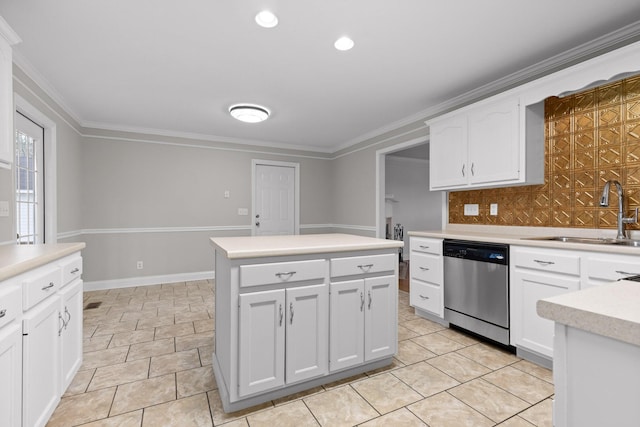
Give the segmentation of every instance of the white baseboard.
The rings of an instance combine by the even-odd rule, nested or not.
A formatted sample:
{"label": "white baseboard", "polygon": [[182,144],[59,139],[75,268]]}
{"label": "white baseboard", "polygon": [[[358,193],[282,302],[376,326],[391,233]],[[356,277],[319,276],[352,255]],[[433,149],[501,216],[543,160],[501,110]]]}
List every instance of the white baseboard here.
{"label": "white baseboard", "polygon": [[106,290],[110,289],[134,287],[186,281],[215,279],[215,271],[204,271],[202,272],[183,273],[151,276],[145,276],[117,279],[97,281],[84,281],[84,291]]}

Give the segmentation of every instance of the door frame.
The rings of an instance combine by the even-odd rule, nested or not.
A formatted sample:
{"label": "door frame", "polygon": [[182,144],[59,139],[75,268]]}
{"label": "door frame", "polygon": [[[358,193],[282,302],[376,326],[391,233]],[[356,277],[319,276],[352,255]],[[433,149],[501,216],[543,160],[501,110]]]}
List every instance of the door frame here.
{"label": "door frame", "polygon": [[256,184],[256,169],[258,165],[286,167],[294,168],[294,235],[300,234],[300,176],[299,172],[300,168],[300,163],[266,160],[256,159],[252,159],[251,172],[251,236],[256,235],[257,228],[255,224],[256,206],[255,207]]}
{"label": "door frame", "polygon": [[[44,225],[45,229],[44,238],[46,243],[57,243],[57,173],[56,122],[51,119],[18,94],[14,92],[14,116],[16,110],[40,126],[44,129],[44,202],[45,208]],[[12,176],[12,185],[13,191],[12,200],[14,215],[16,202],[15,197],[15,176]],[[15,236],[17,231],[17,225],[14,220],[12,236]],[[15,175],[15,170],[13,169],[12,175]],[[15,132],[12,136],[15,140]],[[15,128],[15,117],[14,119],[14,130]]]}

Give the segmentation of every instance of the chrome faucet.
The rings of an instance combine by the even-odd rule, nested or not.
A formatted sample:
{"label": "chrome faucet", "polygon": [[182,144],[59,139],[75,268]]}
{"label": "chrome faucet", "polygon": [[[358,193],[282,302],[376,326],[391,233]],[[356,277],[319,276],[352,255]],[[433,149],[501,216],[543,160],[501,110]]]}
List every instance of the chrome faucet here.
{"label": "chrome faucet", "polygon": [[605,183],[600,201],[600,206],[605,207],[609,207],[609,198],[610,184],[614,184],[616,188],[618,196],[617,232],[616,239],[625,239],[627,238],[624,225],[628,223],[636,223],[638,218],[638,208],[635,209],[635,213],[633,217],[624,218],[624,213],[623,207],[624,199],[622,185],[616,180],[610,180]]}

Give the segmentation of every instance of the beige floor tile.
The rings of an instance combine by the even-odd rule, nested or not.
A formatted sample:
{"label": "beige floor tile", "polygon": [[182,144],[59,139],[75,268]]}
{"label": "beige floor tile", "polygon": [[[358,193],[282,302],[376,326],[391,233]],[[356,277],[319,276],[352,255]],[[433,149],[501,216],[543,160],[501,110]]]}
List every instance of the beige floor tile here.
{"label": "beige floor tile", "polygon": [[422,361],[436,356],[436,354],[419,345],[411,340],[406,340],[398,343],[398,351],[395,357],[403,363],[408,365]]}
{"label": "beige floor tile", "polygon": [[190,350],[152,357],[149,372],[149,377],[153,377],[194,368],[200,367],[200,361],[199,354],[197,349],[192,349]]}
{"label": "beige floor tile", "polygon": [[129,349],[126,347],[116,348],[84,353],[83,356],[83,362],[80,369],[82,370],[93,369],[99,367],[117,364],[125,361]]}
{"label": "beige floor tile", "polygon": [[110,412],[110,416],[121,414],[135,410],[171,401],[176,399],[176,386],[175,373],[162,376],[133,382],[118,386]]}
{"label": "beige floor tile", "polygon": [[345,426],[352,426],[369,420],[378,416],[378,412],[371,406],[349,386],[344,386],[329,391],[308,397],[303,400],[312,413],[322,426],[330,426],[334,427]]}
{"label": "beige floor tile", "polygon": [[242,418],[237,420],[236,420],[223,424],[224,427],[249,427],[249,425],[246,418]]}
{"label": "beige floor tile", "polygon": [[499,369],[505,366],[519,361],[520,359],[514,355],[496,347],[485,343],[481,343],[458,350],[457,352],[462,355],[483,365],[493,370]]}
{"label": "beige floor tile", "polygon": [[444,355],[427,360],[427,363],[437,368],[460,382],[466,382],[491,372],[491,370],[485,366],[477,363],[457,353],[449,353]]}
{"label": "beige floor tile", "polygon": [[144,330],[139,330],[128,332],[118,333],[114,334],[109,345],[110,348],[118,347],[123,346],[127,346],[133,344],[144,342],[153,341],[155,333],[154,329],[146,329]]}
{"label": "beige floor tile", "polygon": [[525,372],[550,383],[553,383],[553,374],[552,370],[542,367],[526,360],[522,360],[511,365],[511,366],[524,372]]}
{"label": "beige floor tile", "polygon": [[156,333],[155,338],[156,340],[164,338],[182,336],[194,334],[195,332],[192,321],[187,323],[181,323],[173,325],[165,326],[161,326],[156,328]]}
{"label": "beige floor tile", "polygon": [[145,408],[144,411],[142,427],[209,427],[213,425],[206,394],[202,394],[196,395],[162,404]]}
{"label": "beige floor tile", "polygon": [[553,401],[550,399],[545,399],[545,400],[533,406],[518,415],[529,422],[538,427],[553,427],[552,417],[552,413]]}
{"label": "beige floor tile", "polygon": [[203,366],[212,365],[212,363],[214,347],[213,345],[208,345],[210,346],[199,347],[198,350],[199,355],[201,364]]}
{"label": "beige floor tile", "polygon": [[319,424],[309,410],[301,400],[299,400],[284,405],[268,409],[246,417],[250,427],[271,427],[275,426],[282,427],[317,427]]}
{"label": "beige floor tile", "polygon": [[124,312],[121,318],[121,321],[131,321],[143,319],[157,316],[157,308],[152,308],[154,309],[140,310],[138,311]]}
{"label": "beige floor tile", "polygon": [[483,379],[499,387],[532,404],[538,403],[542,400],[551,396],[554,391],[553,385],[529,374],[509,366],[508,366],[484,376]]}
{"label": "beige floor tile", "polygon": [[173,353],[175,350],[175,343],[174,338],[167,338],[149,342],[131,345],[127,357],[127,361],[135,360],[145,358]]}
{"label": "beige floor tile", "polygon": [[[193,322],[194,324],[195,331],[196,333],[200,333],[210,331],[214,331],[215,327],[215,323],[214,319],[207,319],[203,320],[197,320]],[[208,313],[207,311],[207,315],[208,317]]]}
{"label": "beige floor tile", "polygon": [[154,316],[152,317],[148,317],[139,319],[137,327],[138,330],[152,329],[157,327],[174,325],[174,316]]}
{"label": "beige floor tile", "polygon": [[372,371],[367,371],[365,374],[370,377],[373,376],[384,373],[390,372],[396,369],[398,369],[405,366],[406,365],[394,357],[391,364],[374,370]]}
{"label": "beige floor tile", "polygon": [[360,381],[351,384],[352,387],[371,405],[381,414],[386,414],[424,398],[417,392],[402,382],[396,377],[388,373],[379,375]]}
{"label": "beige floor tile", "polygon": [[493,421],[479,413],[446,392],[443,392],[423,400],[408,407],[408,409],[425,422],[431,427],[489,427],[494,425]]}
{"label": "beige floor tile", "polygon": [[345,378],[326,384],[322,385],[325,390],[330,390],[332,389],[341,387],[366,378],[368,377],[364,374],[358,374],[353,376]]}
{"label": "beige floor tile", "polygon": [[141,359],[134,361],[97,368],[95,373],[89,385],[88,390],[89,391],[110,387],[148,378],[149,366],[149,359]]}
{"label": "beige floor tile", "polygon": [[131,412],[113,417],[111,417],[86,424],[83,424],[82,427],[140,427],[142,421],[142,417],[143,411],[139,410],[137,411]]}
{"label": "beige floor tile", "polygon": [[135,321],[131,321],[112,323],[102,324],[98,327],[93,336],[106,335],[115,334],[115,333],[132,331],[136,329],[137,320],[133,320]]}
{"label": "beige floor tile", "polygon": [[208,331],[206,332],[199,333],[183,336],[179,336],[175,337],[176,351],[182,351],[211,345],[214,341],[214,331]]}
{"label": "beige floor tile", "polygon": [[402,408],[395,411],[361,424],[359,425],[362,427],[394,427],[398,426],[407,427],[429,427],[406,408]]}
{"label": "beige floor tile", "polygon": [[453,329],[443,329],[436,334],[444,336],[465,346],[476,344],[480,342],[479,340],[471,336],[457,330]]}
{"label": "beige floor tile", "polygon": [[158,316],[171,316],[171,317],[175,316],[175,314],[179,313],[190,312],[190,309],[188,304],[184,304],[182,305],[178,305],[170,307],[158,307]]}
{"label": "beige floor tile", "polygon": [[173,299],[168,299],[170,300],[164,300],[148,301],[143,304],[143,310],[157,308],[155,309],[162,308],[173,307],[174,305]]}
{"label": "beige floor tile", "polygon": [[402,341],[410,339],[418,336],[420,335],[416,332],[411,330],[401,325],[398,325],[398,341]]}
{"label": "beige floor tile", "polygon": [[83,338],[89,338],[93,336],[98,327],[98,325],[91,325],[87,323],[83,323]]}
{"label": "beige floor tile", "polygon": [[208,398],[211,410],[211,414],[215,426],[221,425],[232,421],[242,419],[250,415],[264,410],[273,407],[272,402],[266,402],[262,404],[239,411],[228,413],[224,412],[222,404],[218,390],[214,390],[207,393]]}
{"label": "beige floor tile", "polygon": [[432,352],[439,355],[446,354],[465,347],[464,345],[436,333],[425,335],[419,337],[413,338],[412,341],[418,344]]}
{"label": "beige floor tile", "polygon": [[425,397],[433,395],[450,388],[457,386],[459,382],[425,362],[421,362],[413,365],[398,369],[392,372],[393,374],[412,388]]}
{"label": "beige floor tile", "polygon": [[191,322],[199,320],[210,320],[205,308],[205,311],[191,312],[193,311],[184,312],[180,312],[175,314],[175,323],[177,324],[187,322]]}
{"label": "beige floor tile", "polygon": [[402,326],[403,326],[421,335],[432,333],[444,329],[444,327],[436,323],[423,318],[416,318],[418,319],[403,322]]}
{"label": "beige floor tile", "polygon": [[284,405],[293,401],[302,399],[302,398],[310,396],[319,393],[324,392],[324,388],[321,386],[319,386],[290,395],[277,399],[273,400],[272,403],[276,406]]}
{"label": "beige floor tile", "polygon": [[213,390],[217,388],[213,372],[212,366],[203,366],[205,367],[196,368],[183,371],[177,372],[176,376],[177,390],[177,396],[179,399],[185,397]]}
{"label": "beige floor tile", "polygon": [[538,427],[528,422],[519,416],[514,416],[499,424],[497,424],[497,426],[502,427]]}
{"label": "beige floor tile", "polygon": [[501,422],[523,410],[529,407],[528,403],[488,382],[480,378],[451,389],[447,391],[458,399],[462,401],[495,422]]}
{"label": "beige floor tile", "polygon": [[107,349],[111,341],[113,335],[102,335],[94,337],[83,339],[83,352],[90,352],[102,350]]}
{"label": "beige floor tile", "polygon": [[95,369],[90,369],[92,370],[79,371],[74,377],[72,381],[64,394],[64,397],[83,393],[87,391],[87,388],[95,372]]}
{"label": "beige floor tile", "polygon": [[46,427],[64,427],[73,426],[101,419],[107,417],[113,398],[116,388],[112,388],[99,390],[69,397],[61,400],[48,423]]}

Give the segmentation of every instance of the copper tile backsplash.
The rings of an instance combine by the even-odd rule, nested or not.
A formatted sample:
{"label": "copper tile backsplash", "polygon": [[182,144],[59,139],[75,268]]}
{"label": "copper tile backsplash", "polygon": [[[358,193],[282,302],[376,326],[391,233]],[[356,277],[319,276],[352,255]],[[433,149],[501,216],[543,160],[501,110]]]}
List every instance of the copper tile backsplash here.
{"label": "copper tile backsplash", "polygon": [[[640,204],[640,75],[630,78],[562,98],[552,97],[545,100],[545,183],[541,185],[454,192],[449,192],[449,222],[457,224],[485,224],[492,225],[597,228],[617,228],[617,194],[612,188],[609,208],[599,207],[599,199],[604,183],[610,179],[619,180],[624,187],[626,213]],[[479,204],[479,216],[463,216],[463,208],[466,203]],[[489,215],[490,203],[498,203],[498,216]],[[631,229],[640,229],[638,224],[626,225]]]}

